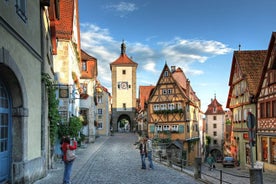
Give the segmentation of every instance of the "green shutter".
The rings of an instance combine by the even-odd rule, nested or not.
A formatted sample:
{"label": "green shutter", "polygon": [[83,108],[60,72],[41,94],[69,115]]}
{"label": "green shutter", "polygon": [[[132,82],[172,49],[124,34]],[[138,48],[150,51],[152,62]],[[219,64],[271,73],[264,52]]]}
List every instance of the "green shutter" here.
{"label": "green shutter", "polygon": [[184,125],[179,125],[179,133],[184,133]]}
{"label": "green shutter", "polygon": [[154,125],[150,125],[150,133],[154,133],[155,131],[155,126]]}

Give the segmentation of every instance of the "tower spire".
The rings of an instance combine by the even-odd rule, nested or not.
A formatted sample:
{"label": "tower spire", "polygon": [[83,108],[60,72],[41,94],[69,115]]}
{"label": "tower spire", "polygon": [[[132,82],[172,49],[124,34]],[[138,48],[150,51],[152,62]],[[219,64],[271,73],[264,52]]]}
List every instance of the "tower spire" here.
{"label": "tower spire", "polygon": [[124,40],[122,40],[121,49],[121,55],[125,54],[126,52],[126,46],[124,42]]}

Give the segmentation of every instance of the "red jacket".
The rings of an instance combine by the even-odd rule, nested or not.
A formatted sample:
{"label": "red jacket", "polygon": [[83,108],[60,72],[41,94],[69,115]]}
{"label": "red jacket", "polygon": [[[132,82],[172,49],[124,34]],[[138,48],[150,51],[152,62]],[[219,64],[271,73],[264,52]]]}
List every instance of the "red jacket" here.
{"label": "red jacket", "polygon": [[66,154],[68,146],[69,146],[70,151],[71,150],[73,150],[77,149],[77,143],[78,142],[74,141],[73,145],[71,145],[68,143],[64,142],[61,146],[61,148],[64,154],[63,155],[63,160],[66,160]]}

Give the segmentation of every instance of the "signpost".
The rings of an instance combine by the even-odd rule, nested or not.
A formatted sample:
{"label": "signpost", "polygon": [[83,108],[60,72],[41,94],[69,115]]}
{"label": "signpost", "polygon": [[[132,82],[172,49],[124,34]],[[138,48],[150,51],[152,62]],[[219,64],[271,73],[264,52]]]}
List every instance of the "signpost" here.
{"label": "signpost", "polygon": [[251,167],[254,168],[253,157],[253,151],[252,146],[253,148],[254,134],[255,136],[254,131],[255,130],[253,130],[256,124],[256,120],[254,115],[250,112],[248,112],[247,121],[247,125],[249,133],[250,150],[250,157]]}

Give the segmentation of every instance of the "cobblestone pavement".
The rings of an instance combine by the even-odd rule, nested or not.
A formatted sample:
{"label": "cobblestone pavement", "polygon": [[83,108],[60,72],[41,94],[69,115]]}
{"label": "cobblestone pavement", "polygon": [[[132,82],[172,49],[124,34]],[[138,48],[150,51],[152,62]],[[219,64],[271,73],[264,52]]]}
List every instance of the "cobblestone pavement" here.
{"label": "cobblestone pavement", "polygon": [[[76,153],[78,157],[74,162],[72,176],[71,175],[72,184],[139,184],[155,184],[159,183],[166,184],[179,184],[177,183],[186,184],[192,184],[203,183],[200,181],[195,179],[190,175],[165,166],[154,161],[155,169],[153,170],[141,170],[141,163],[139,151],[134,145],[137,140],[137,135],[130,133],[118,133],[110,137],[101,137],[96,139],[95,143],[89,145],[84,149],[79,148]],[[63,166],[62,162],[56,163],[56,169],[51,170],[46,177],[34,183],[36,184],[62,184]]]}

